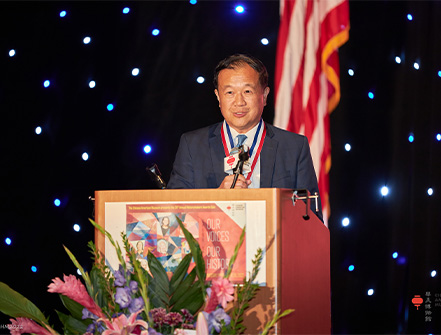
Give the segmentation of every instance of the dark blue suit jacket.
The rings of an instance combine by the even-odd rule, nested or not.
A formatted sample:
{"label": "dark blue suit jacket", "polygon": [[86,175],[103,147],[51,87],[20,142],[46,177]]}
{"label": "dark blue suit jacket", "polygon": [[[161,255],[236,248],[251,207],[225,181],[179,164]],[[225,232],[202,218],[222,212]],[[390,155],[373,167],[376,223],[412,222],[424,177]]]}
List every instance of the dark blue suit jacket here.
{"label": "dark blue suit jacket", "polygon": [[[260,156],[260,188],[269,188],[308,189],[311,193],[318,192],[317,180],[313,165],[308,141],[305,136],[286,131],[266,123],[267,132]],[[192,189],[218,188],[227,174],[224,171],[224,160],[225,154],[221,136],[222,122],[210,126],[186,133],[182,135],[169,182],[168,188],[175,189],[179,188]],[[320,212],[318,216],[322,218],[320,205]]]}

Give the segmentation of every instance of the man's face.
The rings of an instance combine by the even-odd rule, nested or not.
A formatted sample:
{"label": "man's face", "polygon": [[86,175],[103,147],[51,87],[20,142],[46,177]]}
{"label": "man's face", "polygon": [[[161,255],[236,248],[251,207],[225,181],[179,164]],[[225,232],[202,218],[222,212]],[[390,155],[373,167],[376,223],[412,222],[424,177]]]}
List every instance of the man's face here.
{"label": "man's face", "polygon": [[251,67],[247,64],[233,69],[225,69],[221,71],[218,76],[218,87],[215,91],[223,117],[229,125],[239,133],[245,133],[252,129],[259,121],[263,112],[263,109],[266,104],[268,94],[270,90],[268,86],[264,89],[260,86],[258,73]]}

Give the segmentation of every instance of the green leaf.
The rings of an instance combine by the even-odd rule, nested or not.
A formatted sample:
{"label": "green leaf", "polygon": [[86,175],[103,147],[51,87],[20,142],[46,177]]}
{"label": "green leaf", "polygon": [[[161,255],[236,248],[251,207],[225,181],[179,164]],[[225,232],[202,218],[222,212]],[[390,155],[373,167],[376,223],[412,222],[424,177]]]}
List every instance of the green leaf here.
{"label": "green leaf", "polygon": [[176,216],[177,221],[184,234],[187,241],[190,247],[191,253],[196,264],[196,271],[200,284],[202,295],[205,299],[206,292],[205,291],[205,283],[206,279],[205,266],[205,262],[203,258],[201,249],[197,241],[189,231],[185,227],[180,219]]}
{"label": "green leaf", "polygon": [[0,281],[0,311],[5,314],[15,318],[19,317],[23,317],[31,319],[41,324],[41,325],[49,323],[41,311],[30,301],[19,293],[14,290],[4,283]]}
{"label": "green leaf", "polygon": [[173,293],[179,286],[183,280],[186,276],[192,259],[192,255],[191,254],[187,254],[181,261],[175,271],[170,281],[170,293],[173,294]]}
{"label": "green leaf", "polygon": [[63,304],[66,308],[72,315],[72,317],[76,318],[77,319],[82,319],[82,311],[84,307],[80,304],[76,302],[64,295],[61,294],[59,295],[61,299]]}
{"label": "green leaf", "polygon": [[185,292],[185,293],[176,303],[171,310],[177,312],[184,308],[189,309],[190,313],[194,314],[201,308],[204,303],[204,299],[202,296],[200,288],[198,282]]}
{"label": "green leaf", "polygon": [[63,332],[64,335],[81,335],[85,333],[89,323],[90,325],[91,321],[87,322],[83,321],[81,321],[69,315],[67,315],[63,313],[56,310],[58,316],[64,327]]}
{"label": "green leaf", "polygon": [[196,276],[196,271],[194,268],[190,273],[184,280],[181,284],[175,291],[172,297],[171,296],[170,304],[173,305],[182,298],[185,294],[190,288],[193,284],[195,280]]}
{"label": "green leaf", "polygon": [[148,261],[149,269],[152,274],[153,278],[161,289],[168,295],[169,295],[169,280],[166,272],[163,266],[155,256],[150,252],[149,252],[147,257]]}

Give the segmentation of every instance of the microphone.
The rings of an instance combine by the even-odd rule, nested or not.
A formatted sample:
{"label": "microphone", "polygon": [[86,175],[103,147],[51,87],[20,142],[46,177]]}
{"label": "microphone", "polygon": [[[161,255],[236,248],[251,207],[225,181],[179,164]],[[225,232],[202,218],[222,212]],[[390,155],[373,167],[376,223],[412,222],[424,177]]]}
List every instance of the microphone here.
{"label": "microphone", "polygon": [[[243,146],[231,148],[230,155],[224,158],[224,172],[231,174],[235,173],[237,167],[240,161],[240,156],[241,152],[245,151],[248,153],[248,147],[245,145],[241,145]],[[251,171],[251,166],[248,160],[249,156],[248,154],[248,158],[247,157],[242,165],[242,170],[241,174],[246,173]]]}
{"label": "microphone", "polygon": [[146,170],[151,178],[156,184],[160,189],[166,189],[166,184],[162,178],[160,171],[156,164],[154,164],[151,166],[146,168]]}
{"label": "microphone", "polygon": [[243,170],[245,162],[249,161],[249,154],[248,147],[247,147],[243,145],[239,147],[239,155],[238,153],[239,159],[237,165],[233,170],[234,176],[233,182],[230,188],[232,189],[235,187],[239,174],[243,174]]}

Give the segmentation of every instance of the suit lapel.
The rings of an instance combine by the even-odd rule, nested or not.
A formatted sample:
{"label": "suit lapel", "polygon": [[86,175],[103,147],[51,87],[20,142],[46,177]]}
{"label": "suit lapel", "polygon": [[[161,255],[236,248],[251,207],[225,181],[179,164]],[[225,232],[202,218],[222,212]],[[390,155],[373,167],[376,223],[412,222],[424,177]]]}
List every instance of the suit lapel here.
{"label": "suit lapel", "polygon": [[277,152],[278,145],[278,141],[274,137],[274,133],[270,125],[269,126],[266,122],[267,132],[260,156],[260,188],[267,188],[271,187],[273,174]]}
{"label": "suit lapel", "polygon": [[215,125],[211,130],[209,136],[209,141],[210,153],[212,161],[213,170],[215,174],[218,187],[220,185],[227,174],[224,171],[224,160],[225,154],[222,142],[221,132],[222,126],[222,122]]}

